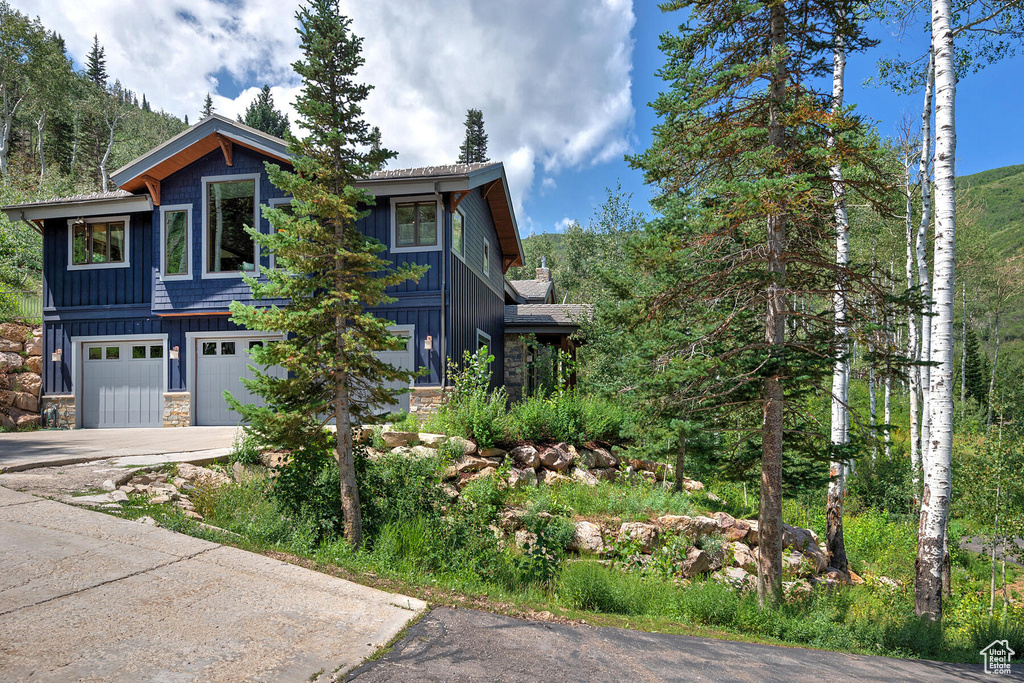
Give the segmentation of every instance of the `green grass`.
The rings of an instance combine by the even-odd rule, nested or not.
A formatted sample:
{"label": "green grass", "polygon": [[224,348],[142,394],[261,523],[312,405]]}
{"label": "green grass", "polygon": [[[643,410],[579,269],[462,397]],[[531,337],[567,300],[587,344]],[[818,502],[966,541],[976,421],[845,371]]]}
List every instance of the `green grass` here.
{"label": "green grass", "polygon": [[563,482],[555,486],[521,490],[514,500],[525,503],[544,511],[559,511],[565,514],[581,516],[606,516],[619,517],[627,521],[644,520],[664,514],[686,515],[694,513],[694,507],[687,493],[678,493],[660,486],[604,482],[591,486],[574,482]]}

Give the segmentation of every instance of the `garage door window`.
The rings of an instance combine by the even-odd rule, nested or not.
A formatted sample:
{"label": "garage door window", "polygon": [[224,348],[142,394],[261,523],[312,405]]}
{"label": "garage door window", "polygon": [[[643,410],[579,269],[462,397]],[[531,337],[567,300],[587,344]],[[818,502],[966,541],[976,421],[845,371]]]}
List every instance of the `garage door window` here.
{"label": "garage door window", "polygon": [[221,355],[235,355],[235,351],[236,347],[235,342],[221,342]]}
{"label": "garage door window", "polygon": [[217,342],[202,342],[202,355],[207,356],[213,356],[217,354]]}
{"label": "garage door window", "polygon": [[110,360],[118,360],[119,358],[120,347],[116,346],[108,346],[105,350],[105,359]]}
{"label": "garage door window", "polygon": [[152,359],[159,359],[163,358],[163,345],[153,345],[149,347],[149,357]]}
{"label": "garage door window", "polygon": [[132,347],[132,359],[146,359],[147,355],[147,349],[145,345],[137,345]]}
{"label": "garage door window", "polygon": [[88,360],[102,360],[102,347],[90,347],[88,350]]}

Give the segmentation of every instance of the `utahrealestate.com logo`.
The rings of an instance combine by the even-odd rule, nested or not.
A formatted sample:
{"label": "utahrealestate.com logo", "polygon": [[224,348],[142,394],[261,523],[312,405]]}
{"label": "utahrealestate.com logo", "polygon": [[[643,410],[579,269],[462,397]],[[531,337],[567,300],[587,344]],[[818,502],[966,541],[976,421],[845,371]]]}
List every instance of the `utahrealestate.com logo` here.
{"label": "utahrealestate.com logo", "polygon": [[1010,659],[1016,654],[1010,647],[1007,640],[995,640],[980,652],[984,659],[984,672],[987,674],[1011,674],[1011,669]]}

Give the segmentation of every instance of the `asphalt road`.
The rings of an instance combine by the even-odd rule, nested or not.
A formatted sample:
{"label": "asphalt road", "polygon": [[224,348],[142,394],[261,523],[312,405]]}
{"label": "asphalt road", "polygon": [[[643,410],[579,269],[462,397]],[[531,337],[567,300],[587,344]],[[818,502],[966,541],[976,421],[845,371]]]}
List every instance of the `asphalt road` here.
{"label": "asphalt road", "polygon": [[[823,683],[835,681],[918,681],[939,682],[993,681],[995,677],[984,674],[981,667],[916,660],[902,660],[682,636],[650,633],[613,628],[531,622],[474,610],[436,608],[411,628],[389,653],[354,670],[346,680],[355,683],[402,681],[555,681],[565,683],[580,681],[624,681],[635,683],[654,681],[737,681],[793,683]],[[999,680],[1024,680],[1024,664],[1015,664],[1011,676],[1000,676]]]}
{"label": "asphalt road", "polygon": [[[987,540],[980,537],[962,538],[960,545],[961,548],[989,556],[992,549]],[[1019,558],[1019,554],[1013,553],[1011,548],[1007,547],[1012,552],[1007,552],[1005,558],[1008,564],[1013,564],[1019,566],[1023,566]],[[1016,544],[1020,549],[1024,549],[1024,538],[1017,538],[1015,539],[1008,539],[1007,545]],[[996,547],[996,557],[997,561],[1001,561],[1004,557],[1003,548],[1001,544]]]}

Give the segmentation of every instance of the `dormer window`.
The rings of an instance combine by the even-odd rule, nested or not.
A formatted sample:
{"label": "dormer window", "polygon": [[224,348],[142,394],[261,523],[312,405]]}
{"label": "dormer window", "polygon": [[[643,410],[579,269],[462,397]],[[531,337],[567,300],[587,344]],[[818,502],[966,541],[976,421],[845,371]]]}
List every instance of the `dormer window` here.
{"label": "dormer window", "polygon": [[416,198],[397,198],[392,200],[392,209],[391,252],[431,251],[439,249],[439,240],[438,219],[442,214],[439,204],[434,197],[420,199]]}
{"label": "dormer window", "polygon": [[259,203],[258,192],[258,174],[204,178],[205,212],[204,259],[204,277],[225,277],[256,274],[257,250],[255,240],[246,232],[246,228],[258,225],[257,207]]}
{"label": "dormer window", "polygon": [[125,216],[108,217],[82,218],[69,221],[69,270],[84,269],[128,267],[128,234],[129,218]]}

